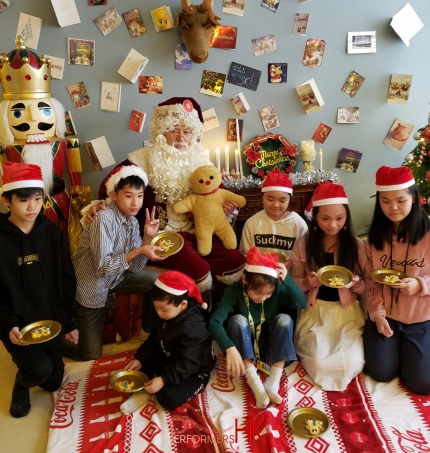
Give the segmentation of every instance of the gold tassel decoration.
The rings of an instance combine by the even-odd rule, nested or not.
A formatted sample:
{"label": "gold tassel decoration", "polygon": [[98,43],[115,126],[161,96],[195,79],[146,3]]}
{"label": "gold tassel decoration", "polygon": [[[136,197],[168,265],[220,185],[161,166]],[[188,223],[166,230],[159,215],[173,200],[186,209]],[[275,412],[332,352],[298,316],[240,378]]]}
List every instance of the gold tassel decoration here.
{"label": "gold tassel decoration", "polygon": [[69,169],[70,172],[78,173],[82,173],[82,167],[80,155],[80,143],[78,138],[67,137],[67,150]]}

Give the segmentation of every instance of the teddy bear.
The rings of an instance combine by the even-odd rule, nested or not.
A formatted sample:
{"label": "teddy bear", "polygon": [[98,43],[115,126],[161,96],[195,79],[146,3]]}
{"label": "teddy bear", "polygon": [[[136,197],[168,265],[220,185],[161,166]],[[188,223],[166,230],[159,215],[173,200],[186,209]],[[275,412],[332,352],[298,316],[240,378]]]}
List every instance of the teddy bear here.
{"label": "teddy bear", "polygon": [[244,197],[227,190],[219,188],[222,180],[220,171],[214,165],[205,165],[197,168],[191,175],[189,180],[194,193],[190,194],[180,201],[174,203],[173,208],[174,212],[179,213],[185,213],[190,212],[194,215],[195,231],[198,253],[203,256],[208,255],[212,249],[212,238],[213,234],[217,235],[227,249],[233,249],[237,247],[237,239],[234,231],[227,219],[223,209],[223,203],[233,201],[240,207],[245,206],[246,200]]}

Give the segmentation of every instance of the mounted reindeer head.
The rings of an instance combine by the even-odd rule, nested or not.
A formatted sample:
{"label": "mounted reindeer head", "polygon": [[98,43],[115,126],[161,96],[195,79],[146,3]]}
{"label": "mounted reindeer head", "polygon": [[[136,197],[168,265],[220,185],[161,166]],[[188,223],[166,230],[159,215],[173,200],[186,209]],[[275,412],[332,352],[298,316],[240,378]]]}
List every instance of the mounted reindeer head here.
{"label": "mounted reindeer head", "polygon": [[207,60],[209,53],[209,49],[210,39],[213,27],[219,24],[218,19],[221,19],[213,13],[213,0],[203,0],[202,5],[191,5],[189,0],[181,0],[182,11],[175,16],[175,26],[178,26],[182,38],[184,42],[191,60],[195,63],[202,63]]}

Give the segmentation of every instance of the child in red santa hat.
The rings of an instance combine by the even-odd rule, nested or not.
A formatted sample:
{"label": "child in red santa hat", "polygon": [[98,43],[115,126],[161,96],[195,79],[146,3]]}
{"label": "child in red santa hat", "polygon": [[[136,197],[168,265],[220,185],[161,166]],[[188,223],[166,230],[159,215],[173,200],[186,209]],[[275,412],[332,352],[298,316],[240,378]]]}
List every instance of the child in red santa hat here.
{"label": "child in red santa hat", "polygon": [[[248,383],[256,399],[256,408],[265,408],[271,403],[277,405],[283,401],[279,393],[279,385],[285,363],[297,360],[293,342],[293,322],[290,316],[282,312],[288,308],[301,308],[305,306],[305,296],[292,279],[283,263],[279,263],[279,259],[277,253],[262,254],[255,246],[247,252],[247,262],[241,281],[233,284],[225,290],[224,294],[209,322],[209,331],[226,357],[227,371],[234,376],[245,374]],[[257,368],[264,369],[270,373],[263,384],[257,372]],[[265,361],[270,362],[270,367],[265,366]]]}
{"label": "child in red santa hat", "polygon": [[[353,234],[348,199],[343,186],[326,181],[316,187],[312,201],[312,218],[308,233],[296,244],[293,251],[292,276],[301,289],[307,293],[307,309],[299,312],[295,335],[296,350],[302,365],[316,384],[320,385],[322,389],[330,391],[344,391],[351,380],[364,369],[364,356],[362,334],[365,318],[357,298],[365,292],[364,271],[366,260],[364,243]],[[328,281],[323,284],[316,273],[325,266],[343,266],[351,276],[351,281],[339,280],[340,286],[330,286]],[[333,275],[337,275],[334,267]]]}
{"label": "child in red santa hat", "polygon": [[[386,382],[398,376],[415,394],[430,395],[430,307],[429,303],[430,289],[430,220],[420,203],[420,199],[411,169],[407,167],[394,168],[383,166],[376,172],[376,201],[373,218],[366,243],[368,261],[366,269],[366,275],[368,287],[367,299],[368,317],[364,331],[365,371],[377,381]],[[400,281],[388,283],[382,278],[391,273],[400,277]]]}
{"label": "child in red santa hat", "polygon": [[158,277],[151,292],[154,307],[157,314],[157,320],[151,330],[149,337],[138,349],[133,359],[124,369],[129,370],[142,370],[151,380],[144,385],[145,392],[137,393],[119,407],[123,413],[127,415],[150,400],[152,394],[156,394],[158,403],[168,410],[172,410],[190,400],[203,391],[209,380],[210,374],[215,365],[216,360],[212,352],[212,340],[206,328],[202,308],[207,310],[207,304],[203,303],[200,291],[193,280],[181,272],[175,271],[167,271]]}

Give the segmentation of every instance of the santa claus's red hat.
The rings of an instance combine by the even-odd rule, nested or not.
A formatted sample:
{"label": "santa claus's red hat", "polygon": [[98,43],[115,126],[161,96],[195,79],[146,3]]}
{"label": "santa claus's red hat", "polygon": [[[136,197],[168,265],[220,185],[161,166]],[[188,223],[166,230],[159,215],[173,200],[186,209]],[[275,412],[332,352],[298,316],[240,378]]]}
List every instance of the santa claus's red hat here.
{"label": "santa claus's red hat", "polygon": [[147,175],[143,170],[143,169],[135,165],[130,165],[126,166],[118,167],[114,169],[111,175],[106,182],[106,188],[108,196],[112,191],[114,191],[121,179],[124,179],[130,176],[136,176],[143,180],[145,186],[149,185],[148,184],[148,179]]}
{"label": "santa claus's red hat", "polygon": [[246,255],[247,262],[245,265],[245,270],[249,272],[255,273],[259,273],[269,275],[275,278],[279,277],[278,276],[277,265],[279,261],[278,255],[275,253],[261,253],[257,247],[251,247]]}
{"label": "santa claus's red hat", "polygon": [[263,193],[269,191],[276,191],[285,192],[291,194],[293,193],[292,183],[289,177],[286,173],[281,172],[279,168],[275,168],[268,173],[267,176],[262,185],[262,189],[261,190]]}
{"label": "santa claus's red hat", "polygon": [[2,175],[3,184],[1,188],[2,193],[17,189],[26,188],[44,188],[41,169],[38,165],[21,163],[9,162],[8,160],[3,167],[3,177]]}
{"label": "santa claus's red hat", "polygon": [[171,116],[172,115],[185,115],[198,116],[202,124],[204,122],[203,117],[202,111],[200,106],[193,98],[185,97],[173,97],[161,103],[155,108],[154,113],[154,117],[157,115],[167,114]]}
{"label": "santa claus's red hat", "polygon": [[338,204],[348,204],[348,199],[344,189],[341,185],[327,181],[318,185],[315,190],[312,199],[313,207],[329,205]]}
{"label": "santa claus's red hat", "polygon": [[412,172],[410,168],[405,166],[392,168],[393,167],[382,166],[377,170],[376,175],[376,188],[378,192],[385,191],[389,191],[403,189],[411,186],[415,184],[415,181]]}
{"label": "santa claus's red hat", "polygon": [[173,295],[179,296],[188,292],[188,295],[196,299],[201,305],[203,309],[207,309],[207,304],[203,302],[201,294],[196,284],[193,279],[182,273],[177,271],[167,271],[167,272],[160,274],[157,278],[154,283],[157,287]]}

